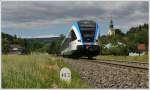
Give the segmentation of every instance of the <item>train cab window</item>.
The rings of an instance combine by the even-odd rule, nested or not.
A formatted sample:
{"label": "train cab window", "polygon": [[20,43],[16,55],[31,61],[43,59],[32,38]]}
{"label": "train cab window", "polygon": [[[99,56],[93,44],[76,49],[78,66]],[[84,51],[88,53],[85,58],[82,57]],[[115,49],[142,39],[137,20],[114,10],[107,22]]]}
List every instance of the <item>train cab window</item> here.
{"label": "train cab window", "polygon": [[73,41],[77,39],[77,38],[74,31],[72,29],[71,32],[71,41]]}

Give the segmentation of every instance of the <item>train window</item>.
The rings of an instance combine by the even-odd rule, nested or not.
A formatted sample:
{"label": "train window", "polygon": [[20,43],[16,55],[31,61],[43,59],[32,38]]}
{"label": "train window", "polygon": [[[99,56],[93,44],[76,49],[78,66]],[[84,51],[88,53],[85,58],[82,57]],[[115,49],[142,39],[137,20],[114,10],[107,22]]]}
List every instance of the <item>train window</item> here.
{"label": "train window", "polygon": [[77,39],[77,38],[74,31],[72,29],[71,32],[71,41],[73,41]]}
{"label": "train window", "polygon": [[82,31],[81,31],[83,39],[83,41],[86,41],[84,42],[88,41],[89,42],[93,42],[94,38],[94,31],[89,31],[85,30],[87,31],[84,30]]}

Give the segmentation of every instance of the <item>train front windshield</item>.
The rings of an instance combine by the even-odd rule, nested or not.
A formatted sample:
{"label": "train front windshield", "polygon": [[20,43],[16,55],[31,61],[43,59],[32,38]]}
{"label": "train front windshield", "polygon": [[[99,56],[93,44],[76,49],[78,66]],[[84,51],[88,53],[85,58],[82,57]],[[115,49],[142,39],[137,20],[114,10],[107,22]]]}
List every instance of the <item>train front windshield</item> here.
{"label": "train front windshield", "polygon": [[93,42],[94,40],[94,36],[96,29],[96,23],[92,21],[81,21],[77,24],[79,24],[79,27],[81,32],[82,38],[84,42]]}

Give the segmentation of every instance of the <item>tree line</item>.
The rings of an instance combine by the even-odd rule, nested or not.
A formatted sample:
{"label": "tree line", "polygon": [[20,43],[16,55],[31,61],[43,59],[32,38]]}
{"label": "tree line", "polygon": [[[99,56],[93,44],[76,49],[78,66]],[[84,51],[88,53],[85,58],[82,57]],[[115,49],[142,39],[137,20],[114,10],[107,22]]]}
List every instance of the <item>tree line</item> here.
{"label": "tree line", "polygon": [[[115,35],[110,36],[106,35],[100,36],[99,38],[99,42],[101,49],[101,54],[106,55],[128,55],[129,52],[138,52],[137,46],[140,42],[141,43],[145,44],[146,48],[147,51],[148,49],[148,24],[145,23],[145,24],[137,26],[138,27],[133,27],[128,30],[127,33],[123,33],[120,29],[115,29]],[[63,34],[61,34],[59,39],[55,40],[50,43],[43,42],[35,40],[31,40],[19,38],[16,35],[12,36],[8,34],[2,32],[2,52],[3,54],[7,54],[9,51],[10,45],[15,44],[19,45],[25,48],[24,53],[29,54],[33,52],[41,52],[41,53],[45,52],[51,54],[60,54],[62,41],[66,38],[65,37]],[[110,42],[113,47],[109,48],[105,48],[106,45],[109,44]],[[126,45],[118,45],[118,42],[125,44]]]}
{"label": "tree line", "polygon": [[28,39],[19,38],[15,35],[13,36],[2,32],[2,54],[7,54],[9,53],[10,45],[21,45],[19,46],[24,47],[23,53],[28,54],[32,53],[33,52],[47,53],[52,54],[56,54],[60,53],[60,47],[62,40],[66,37],[62,34],[61,34],[59,39],[55,40],[50,43],[48,42],[44,42],[36,40]]}

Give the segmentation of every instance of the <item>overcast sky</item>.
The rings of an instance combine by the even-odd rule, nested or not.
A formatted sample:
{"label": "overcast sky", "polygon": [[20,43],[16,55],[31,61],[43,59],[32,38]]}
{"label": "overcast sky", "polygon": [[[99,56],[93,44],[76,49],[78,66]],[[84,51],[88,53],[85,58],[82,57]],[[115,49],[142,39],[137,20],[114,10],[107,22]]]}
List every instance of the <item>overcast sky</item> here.
{"label": "overcast sky", "polygon": [[50,36],[56,36],[62,33],[62,34],[66,34],[71,26],[72,22],[77,20],[84,19],[89,19],[97,21],[100,27],[100,35],[107,34],[110,20],[111,16],[114,22],[114,27],[120,29],[124,32],[125,32],[131,27],[136,26],[140,24],[147,23],[148,21],[148,2],[144,1],[127,1],[123,2],[113,1],[109,2],[99,1],[79,1],[73,2],[64,1],[60,2],[48,1],[38,1],[18,2],[20,1],[14,2],[9,2],[2,2],[2,32],[4,32],[13,35],[15,34],[20,37],[25,37],[32,36],[30,37],[39,36],[45,36],[49,35]]}

